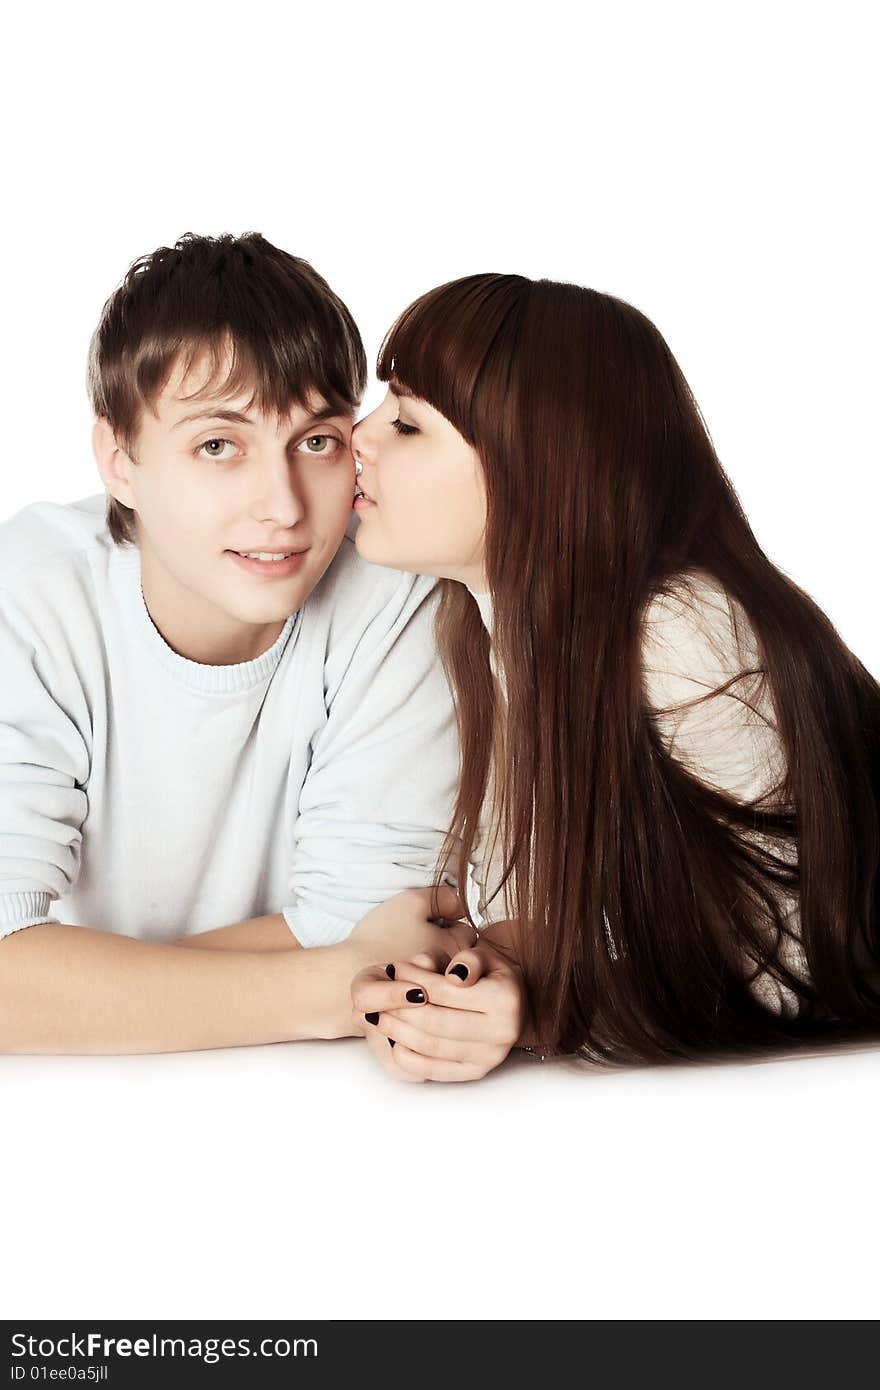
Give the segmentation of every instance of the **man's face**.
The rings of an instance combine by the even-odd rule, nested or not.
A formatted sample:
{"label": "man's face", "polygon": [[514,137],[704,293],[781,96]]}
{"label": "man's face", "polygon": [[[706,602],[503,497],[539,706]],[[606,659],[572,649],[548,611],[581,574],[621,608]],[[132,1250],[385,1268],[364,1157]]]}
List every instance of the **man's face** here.
{"label": "man's face", "polygon": [[[272,644],[288,616],[300,607],[333,560],[350,518],[354,486],[354,466],[350,450],[351,416],[331,413],[316,393],[281,419],[249,409],[246,395],[219,398],[201,393],[209,364],[196,361],[186,379],[177,365],[151,411],[144,410],[135,449],[136,463],[126,465],[141,552],[143,593],[153,621],[173,648],[193,660],[221,664],[252,659]],[[259,552],[296,553],[283,561],[241,558]]]}

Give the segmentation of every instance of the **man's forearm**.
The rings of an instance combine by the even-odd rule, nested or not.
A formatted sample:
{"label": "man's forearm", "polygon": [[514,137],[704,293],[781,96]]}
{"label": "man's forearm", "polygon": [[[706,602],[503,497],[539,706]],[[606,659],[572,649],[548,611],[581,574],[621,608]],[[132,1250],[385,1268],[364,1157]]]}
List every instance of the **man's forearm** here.
{"label": "man's forearm", "polygon": [[175,946],[192,948],[255,951],[299,949],[300,945],[281,914],[246,920],[232,925],[182,937],[174,941]]}
{"label": "man's forearm", "polygon": [[353,1035],[348,988],[353,968],[341,947],[279,950],[180,950],[178,944],[153,943],[85,928],[49,923],[23,929],[0,941],[0,1053],[107,1054],[183,1051]]}

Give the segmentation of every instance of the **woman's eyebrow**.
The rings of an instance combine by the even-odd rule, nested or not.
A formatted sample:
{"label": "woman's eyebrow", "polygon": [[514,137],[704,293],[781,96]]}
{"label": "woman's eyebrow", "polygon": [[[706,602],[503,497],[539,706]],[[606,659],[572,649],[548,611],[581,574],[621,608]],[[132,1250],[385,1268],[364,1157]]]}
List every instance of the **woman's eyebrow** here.
{"label": "woman's eyebrow", "polygon": [[389,381],[388,386],[389,391],[397,398],[410,398],[414,399],[413,393],[407,388],[401,384]]}

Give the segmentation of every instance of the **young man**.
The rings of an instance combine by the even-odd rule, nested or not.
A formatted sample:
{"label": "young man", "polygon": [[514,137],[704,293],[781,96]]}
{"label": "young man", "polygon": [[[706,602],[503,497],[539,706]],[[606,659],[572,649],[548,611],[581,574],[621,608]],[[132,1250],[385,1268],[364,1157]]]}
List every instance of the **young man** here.
{"label": "young man", "polygon": [[433,646],[434,581],[372,567],[358,557],[351,536],[354,471],[348,440],[366,374],[362,342],[345,306],[308,264],[252,236],[188,237],[137,262],[106,305],[89,353],[95,453],[107,496],[74,505],[36,504],[0,528],[0,1052],[133,1052],[189,1049],[353,1034],[349,981],[366,966],[447,943],[443,929],[431,924],[429,883],[450,817],[458,760],[451,698]]}

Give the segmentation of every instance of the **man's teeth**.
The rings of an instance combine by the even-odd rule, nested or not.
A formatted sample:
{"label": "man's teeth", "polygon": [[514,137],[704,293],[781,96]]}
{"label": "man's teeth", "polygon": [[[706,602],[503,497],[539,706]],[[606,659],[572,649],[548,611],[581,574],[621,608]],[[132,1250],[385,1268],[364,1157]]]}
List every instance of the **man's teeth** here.
{"label": "man's teeth", "polygon": [[267,552],[237,552],[244,558],[250,558],[270,562],[280,562],[296,552],[288,552],[284,554],[275,554]]}

